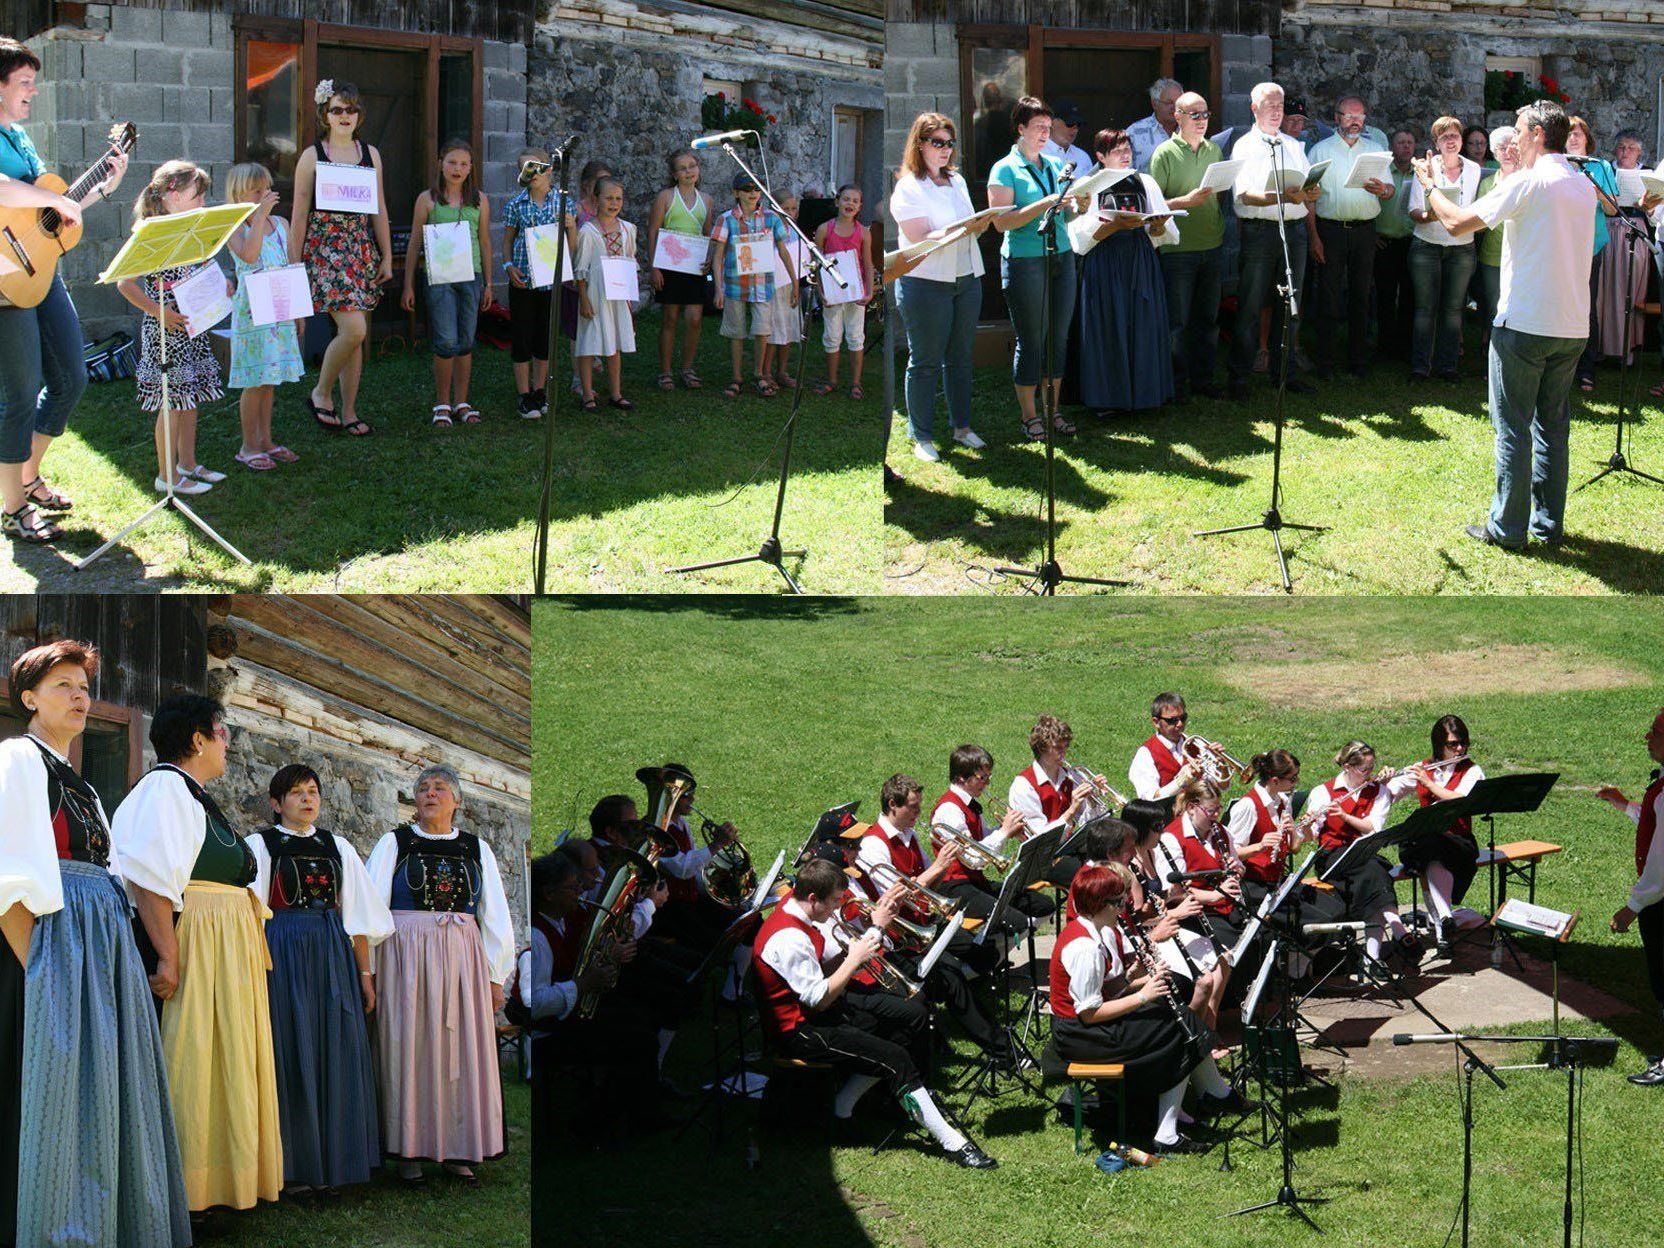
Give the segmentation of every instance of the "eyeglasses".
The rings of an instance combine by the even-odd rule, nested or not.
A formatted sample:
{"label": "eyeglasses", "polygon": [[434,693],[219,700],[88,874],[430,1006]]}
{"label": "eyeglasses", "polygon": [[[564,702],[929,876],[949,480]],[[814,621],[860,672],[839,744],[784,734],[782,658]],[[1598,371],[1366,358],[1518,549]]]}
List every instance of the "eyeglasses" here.
{"label": "eyeglasses", "polygon": [[1199,120],[1208,120],[1211,116],[1210,110],[1180,110],[1178,115]]}
{"label": "eyeglasses", "polygon": [[352,105],[344,105],[340,106],[330,106],[327,111],[329,115],[336,116],[350,116],[359,114],[361,110],[358,106]]}
{"label": "eyeglasses", "polygon": [[941,150],[953,150],[956,146],[956,140],[952,139],[945,139],[937,137],[931,137],[924,141],[931,147]]}
{"label": "eyeglasses", "polygon": [[1187,713],[1182,713],[1176,716],[1162,716],[1158,717],[1158,722],[1169,725],[1186,723],[1188,719]]}

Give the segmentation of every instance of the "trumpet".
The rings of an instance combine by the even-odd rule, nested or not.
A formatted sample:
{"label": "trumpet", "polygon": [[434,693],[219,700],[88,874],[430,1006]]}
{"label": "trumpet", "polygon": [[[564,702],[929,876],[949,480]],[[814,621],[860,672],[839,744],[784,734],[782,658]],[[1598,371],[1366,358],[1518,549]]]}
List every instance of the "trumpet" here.
{"label": "trumpet", "polygon": [[[939,928],[912,921],[898,915],[883,931],[893,938],[911,943],[927,949],[939,933]],[[869,925],[875,925],[873,917],[874,903],[858,891],[851,888],[847,901]]]}
{"label": "trumpet", "polygon": [[945,920],[956,918],[959,908],[959,903],[924,886],[889,863],[878,862],[866,865],[865,870],[874,887],[882,893],[900,885],[910,904],[917,908]]}
{"label": "trumpet", "polygon": [[[910,998],[917,995],[922,989],[922,985],[910,979],[881,953],[875,955],[865,966],[874,976],[884,989]],[[832,918],[832,930],[846,948],[850,948],[862,934],[840,916]]]}
{"label": "trumpet", "polygon": [[1065,776],[1074,782],[1074,792],[1082,795],[1106,811],[1110,804],[1123,809],[1129,801],[1111,786],[1105,777],[1087,768],[1064,763],[1063,768]]}
{"label": "trumpet", "polygon": [[1181,752],[1186,759],[1199,767],[1204,778],[1216,787],[1227,788],[1234,782],[1247,782],[1252,776],[1252,769],[1232,756],[1219,743],[1195,736],[1185,736],[1182,741]]}
{"label": "trumpet", "polygon": [[1004,856],[981,844],[965,830],[950,824],[932,823],[931,832],[932,847],[939,852],[947,843],[956,844],[959,848],[959,862],[969,870],[982,871],[992,870],[1001,873],[1008,871],[1015,860],[1015,856]]}

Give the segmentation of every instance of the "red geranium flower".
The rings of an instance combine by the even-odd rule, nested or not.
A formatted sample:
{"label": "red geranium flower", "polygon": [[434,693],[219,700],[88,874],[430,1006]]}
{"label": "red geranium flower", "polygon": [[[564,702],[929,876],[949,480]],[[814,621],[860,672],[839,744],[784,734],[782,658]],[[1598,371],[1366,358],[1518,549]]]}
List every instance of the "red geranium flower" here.
{"label": "red geranium flower", "polygon": [[725,100],[725,93],[720,91],[715,94],[715,98],[719,100]]}
{"label": "red geranium flower", "polygon": [[1511,79],[1519,77],[1518,71],[1513,71],[1505,71],[1507,77]]}
{"label": "red geranium flower", "polygon": [[1552,92],[1559,93],[1559,85],[1557,80],[1545,76],[1541,80],[1543,86]]}
{"label": "red geranium flower", "polygon": [[777,122],[777,117],[772,114],[767,115],[767,120],[771,123]]}

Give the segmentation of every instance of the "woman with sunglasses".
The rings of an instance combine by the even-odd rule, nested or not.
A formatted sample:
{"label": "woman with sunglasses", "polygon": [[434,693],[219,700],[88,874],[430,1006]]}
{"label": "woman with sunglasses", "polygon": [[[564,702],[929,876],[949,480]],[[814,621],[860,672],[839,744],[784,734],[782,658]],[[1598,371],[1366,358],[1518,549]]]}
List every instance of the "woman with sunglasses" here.
{"label": "woman with sunglasses", "polygon": [[[289,234],[290,263],[305,262],[316,310],[330,314],[337,332],[324,355],[317,383],[305,401],[314,420],[327,431],[366,437],[373,429],[355,414],[362,370],[361,350],[368,336],[368,315],[380,301],[380,287],[392,280],[392,245],[381,158],[375,147],[356,138],[363,116],[363,106],[356,86],[325,79],[313,92],[323,137],[299,155],[294,176],[294,194]],[[373,168],[376,179],[376,207],[373,213],[313,209],[313,202],[319,163]],[[333,394],[339,381],[340,407],[334,406]]]}
{"label": "woman with sunglasses", "polygon": [[283,1184],[283,1164],[267,977],[270,960],[263,926],[270,913],[251,888],[257,877],[257,860],[205,787],[225,774],[229,742],[223,707],[211,698],[184,692],[167,698],[154,712],[149,736],[159,762],[135,785],[115,814],[111,836],[121,873],[139,916],[138,938],[153,993],[160,1000],[162,1041],[189,1207],[194,1216],[219,1207],[247,1210],[260,1200],[277,1201]]}
{"label": "woman with sunglasses", "polygon": [[[909,430],[916,456],[932,463],[940,458],[934,439],[934,411],[939,391],[945,396],[954,441],[974,451],[986,445],[970,427],[973,351],[982,298],[983,263],[978,242],[990,223],[986,217],[906,273],[897,281],[897,301],[908,337],[908,365],[904,384]],[[974,208],[966,182],[955,166],[956,134],[953,121],[943,113],[920,113],[909,130],[890,207],[904,246],[943,238],[951,225],[973,215]]]}
{"label": "woman with sunglasses", "polygon": [[[1402,865],[1421,874],[1440,954],[1447,955],[1455,929],[1482,925],[1484,918],[1468,908],[1457,909],[1476,873],[1478,852],[1470,818],[1463,816],[1442,832],[1421,836],[1399,848]],[[1421,807],[1466,796],[1485,773],[1469,757],[1469,731],[1461,717],[1446,714],[1431,727],[1431,757],[1388,781],[1388,794],[1394,802],[1415,794]]]}

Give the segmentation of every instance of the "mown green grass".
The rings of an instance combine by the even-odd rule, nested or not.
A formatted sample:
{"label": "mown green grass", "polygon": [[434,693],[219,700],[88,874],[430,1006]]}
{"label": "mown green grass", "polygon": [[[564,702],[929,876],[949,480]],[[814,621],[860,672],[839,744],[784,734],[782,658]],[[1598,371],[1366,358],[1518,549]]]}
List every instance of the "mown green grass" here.
{"label": "mown green grass", "polygon": [[[244,568],[175,514],[156,518],[83,574],[69,567],[153,503],[156,468],[151,418],[138,411],[131,381],[91,387],[47,464],[48,478],[77,500],[66,537],[52,548],[2,545],[0,590],[100,591],[142,588],[302,592],[496,592],[529,590],[545,436],[542,422],[518,419],[508,352],[481,347],[471,398],[485,422],[438,431],[430,427],[431,362],[423,344],[408,352],[395,344],[367,364],[359,412],[376,430],[366,439],[322,432],[303,407],[308,382],[279,388],[273,436],[302,455],[300,463],[257,474],[231,462],[241,443],[235,394],[200,414],[199,458],[231,479],[188,504],[255,563]],[[672,579],[668,566],[754,552],[768,531],[774,500],[774,446],[788,409],[786,398],[725,400],[718,391],[727,371],[727,344],[708,325],[699,362],[708,388],[664,394],[655,389],[657,312],[647,312],[637,325],[641,351],[627,358],[625,392],[640,405],[633,413],[583,414],[563,387],[559,400],[548,588],[553,591],[777,592],[782,584],[772,570],[755,565]],[[865,402],[809,395],[804,400],[783,534],[787,548],[808,545],[810,556],[788,564],[813,592],[871,592],[879,582],[881,507],[877,467],[882,437],[876,392]],[[817,331],[808,368],[811,380],[822,374]]]}
{"label": "mown green grass", "polygon": [[[1624,1043],[1613,1068],[1590,1071],[1583,1117],[1587,1243],[1623,1247],[1657,1242],[1637,1195],[1664,1166],[1656,1096],[1623,1082],[1660,1038],[1636,938],[1605,930],[1633,878],[1631,826],[1592,796],[1602,782],[1639,792],[1649,768],[1639,736],[1659,705],[1664,663],[1655,644],[1664,610],[1654,602],[1500,598],[1340,600],[1055,600],[1026,607],[964,599],[793,602],[563,599],[536,606],[534,846],[545,849],[607,791],[638,794],[634,768],[676,757],[697,772],[702,810],[735,821],[760,864],[801,841],[816,811],[858,797],[870,816],[883,778],[907,770],[939,793],[951,747],[976,740],[996,755],[996,789],[1027,759],[1026,731],[1044,710],[1071,721],[1078,757],[1118,778],[1148,729],[1148,698],[1171,686],[1188,696],[1194,727],[1243,757],[1276,744],[1294,749],[1315,781],[1342,740],[1361,734],[1392,764],[1423,757],[1430,720],[1451,709],[1465,716],[1487,772],[1557,770],[1563,777],[1539,814],[1501,820],[1498,839],[1542,837],[1567,847],[1543,867],[1538,902],[1584,913],[1562,965],[1567,974],[1615,993],[1641,1011],[1611,1021]],[[1071,1136],[1038,1102],[1016,1095],[972,1111],[966,1126],[1003,1164],[994,1174],[968,1174],[908,1145],[878,1154],[773,1131],[755,1132],[760,1168],[745,1169],[746,1117],[731,1113],[721,1142],[697,1126],[679,1143],[663,1132],[602,1156],[562,1153],[549,1243],[616,1243],[650,1226],[653,1243],[689,1244],[1073,1245],[1107,1242],[1269,1246],[1308,1235],[1275,1212],[1226,1220],[1225,1212],[1276,1195],[1278,1155],[1233,1146],[1234,1172],[1220,1174],[1218,1153],[1109,1179],[1070,1152]],[[1298,1186],[1335,1198],[1315,1213],[1330,1243],[1362,1247],[1443,1243],[1460,1185],[1455,1066],[1446,1075],[1342,1081],[1338,1099],[1309,1095],[1300,1103]],[[1565,1080],[1534,1070],[1511,1075],[1506,1093],[1478,1084],[1474,1242],[1491,1246],[1559,1242]],[[1278,688],[1299,690],[1318,665],[1356,673],[1346,698],[1274,697],[1239,682],[1247,666],[1271,667]],[[688,1085],[704,1077],[702,1021],[671,1051],[671,1073]],[[1452,674],[1435,665],[1452,652],[1466,658]],[[1425,662],[1425,682],[1401,673]],[[1532,1060],[1512,1049],[1497,1060]]]}
{"label": "mown green grass", "polygon": [[529,1090],[510,1063],[504,1067],[504,1091],[508,1152],[503,1158],[476,1168],[482,1185],[471,1191],[428,1166],[429,1189],[411,1193],[400,1184],[392,1167],[384,1168],[367,1188],[347,1190],[340,1199],[321,1204],[308,1198],[289,1199],[245,1213],[218,1215],[198,1242],[289,1248],[424,1248],[435,1245],[464,1243],[479,1248],[524,1248],[529,1242],[528,1202],[530,1189]]}
{"label": "mown green grass", "polygon": [[[1288,395],[1282,486],[1284,519],[1330,527],[1327,533],[1284,533],[1297,592],[1360,594],[1476,593],[1541,594],[1656,592],[1664,588],[1664,488],[1633,479],[1608,479],[1569,498],[1566,542],[1558,551],[1520,556],[1471,541],[1460,530],[1485,518],[1494,485],[1493,440],[1480,345],[1470,337],[1462,382],[1409,384],[1401,365],[1378,364],[1363,382],[1341,373],[1309,395]],[[1198,539],[1195,530],[1258,522],[1269,503],[1275,393],[1257,376],[1251,398],[1241,403],[1201,399],[1134,417],[1102,419],[1080,409],[1065,409],[1081,432],[1057,442],[1058,558],[1067,573],[1125,580],[1140,592],[1279,593],[1281,586],[1268,532]],[[1015,592],[1023,582],[989,576],[995,564],[1031,565],[1042,548],[1043,449],[1020,434],[1008,366],[976,371],[973,426],[990,444],[980,452],[954,446],[939,465],[915,460],[902,413],[893,418],[888,460],[907,478],[888,492],[885,589],[904,594]],[[1608,362],[1592,396],[1574,392],[1570,476],[1574,487],[1598,471],[1612,452],[1619,376]],[[1659,377],[1658,357],[1647,351],[1630,377],[1631,411],[1637,415],[1630,462],[1664,476],[1664,408],[1645,391]],[[1066,592],[1106,592],[1075,585]]]}

